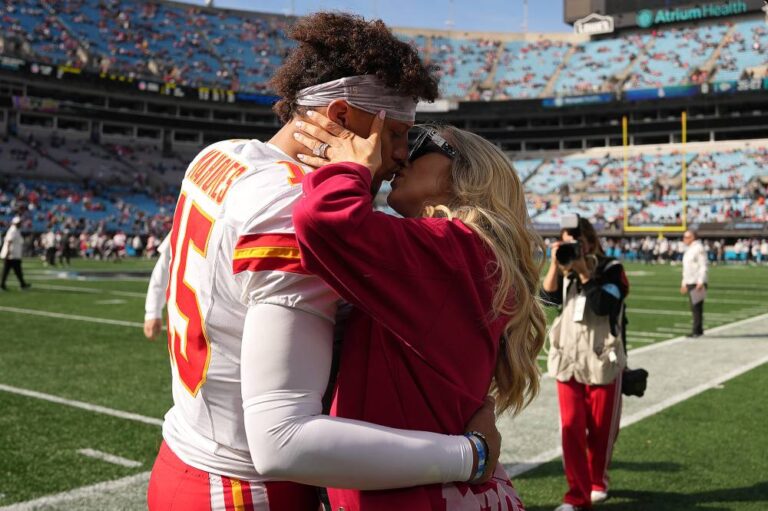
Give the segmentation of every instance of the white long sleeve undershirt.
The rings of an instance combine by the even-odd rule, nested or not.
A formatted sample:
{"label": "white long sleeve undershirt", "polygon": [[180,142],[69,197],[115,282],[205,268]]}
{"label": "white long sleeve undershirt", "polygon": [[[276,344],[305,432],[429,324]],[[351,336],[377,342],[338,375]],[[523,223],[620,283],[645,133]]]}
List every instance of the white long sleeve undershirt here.
{"label": "white long sleeve undershirt", "polygon": [[169,233],[158,248],[159,258],[152,272],[149,283],[145,303],[145,321],[155,319],[162,319],[163,315],[162,313],[166,300],[165,292],[168,284],[170,260],[170,235]]}
{"label": "white long sleeve undershirt", "polygon": [[263,476],[314,485],[367,490],[396,488],[468,480],[471,476],[473,453],[469,440],[461,436],[395,429],[359,421],[321,415],[321,398],[327,384],[331,362],[333,325],[328,320],[300,310],[269,304],[258,304],[250,307],[246,317],[242,346],[241,379],[245,425],[249,448],[257,471]]}

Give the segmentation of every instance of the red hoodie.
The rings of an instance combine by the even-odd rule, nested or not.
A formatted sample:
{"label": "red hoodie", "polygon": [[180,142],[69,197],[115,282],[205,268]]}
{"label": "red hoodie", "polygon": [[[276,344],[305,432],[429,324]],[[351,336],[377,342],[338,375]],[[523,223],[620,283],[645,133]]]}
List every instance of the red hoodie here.
{"label": "red hoodie", "polygon": [[[398,428],[461,435],[467,422],[480,407],[489,389],[504,325],[508,317],[492,318],[493,280],[487,277],[495,259],[480,238],[459,220],[426,218],[400,219],[372,210],[371,171],[354,163],[330,164],[306,176],[303,182],[304,195],[294,210],[294,224],[304,267],[323,279],[355,308],[346,331],[332,414]],[[522,504],[500,465],[493,480],[477,487],[461,483],[381,491],[328,489],[333,509],[356,510],[522,510]]]}

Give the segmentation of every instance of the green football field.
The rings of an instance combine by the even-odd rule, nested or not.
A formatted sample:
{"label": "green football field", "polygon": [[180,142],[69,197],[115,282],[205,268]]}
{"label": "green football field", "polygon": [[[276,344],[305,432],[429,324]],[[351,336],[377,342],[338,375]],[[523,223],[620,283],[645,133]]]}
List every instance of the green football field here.
{"label": "green football field", "polygon": [[[76,261],[71,268],[44,269],[38,260],[27,260],[24,268],[34,287],[22,293],[11,276],[8,292],[0,294],[0,432],[0,507],[148,471],[161,440],[159,423],[170,404],[169,366],[165,341],[147,342],[142,333],[144,292],[153,261],[107,262]],[[768,398],[768,366],[763,366],[622,430],[616,447],[612,475],[613,487],[619,488],[602,508],[618,510],[768,510]],[[631,288],[628,303],[630,349],[679,336],[691,331],[687,300],[679,295],[680,267],[627,265]],[[705,309],[706,329],[768,312],[768,267],[739,266],[711,267],[710,290]],[[553,461],[514,479],[529,510],[553,509],[566,487],[559,461]],[[94,451],[120,458],[93,457]]]}

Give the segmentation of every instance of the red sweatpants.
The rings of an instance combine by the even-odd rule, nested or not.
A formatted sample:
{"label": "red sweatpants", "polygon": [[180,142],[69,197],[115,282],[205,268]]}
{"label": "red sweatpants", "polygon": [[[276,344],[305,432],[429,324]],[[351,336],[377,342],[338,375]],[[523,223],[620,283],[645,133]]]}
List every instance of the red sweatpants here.
{"label": "red sweatpants", "polygon": [[608,475],[607,470],[611,459],[612,451],[618,432],[621,415],[621,373],[614,382],[606,385],[584,385],[573,380],[557,383],[560,410],[563,456],[563,462],[569,489],[564,498],[564,502],[577,506],[591,508],[591,490],[608,491]]}
{"label": "red sweatpants", "polygon": [[153,511],[169,511],[173,510],[196,511],[318,511],[320,504],[316,488],[289,482],[268,482],[246,481],[213,474],[197,469],[186,464],[163,442],[152,470],[148,491],[148,510]]}

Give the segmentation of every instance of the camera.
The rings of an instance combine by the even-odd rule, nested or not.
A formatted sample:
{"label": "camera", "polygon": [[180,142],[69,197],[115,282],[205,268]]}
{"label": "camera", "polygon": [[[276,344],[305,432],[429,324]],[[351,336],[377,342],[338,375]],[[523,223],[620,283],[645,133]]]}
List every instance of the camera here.
{"label": "camera", "polygon": [[582,256],[581,245],[577,239],[581,236],[580,227],[580,218],[578,214],[567,214],[562,216],[560,223],[561,233],[566,232],[576,241],[562,242],[557,249],[556,258],[559,264],[565,266]]}
{"label": "camera", "polygon": [[565,266],[569,264],[573,261],[580,258],[582,256],[581,245],[579,241],[572,241],[570,242],[562,242],[559,246],[556,253],[556,258],[559,264]]}
{"label": "camera", "polygon": [[625,369],[623,373],[621,385],[622,387],[622,394],[629,396],[635,396],[642,397],[647,387],[648,372],[644,369],[639,368],[637,369]]}

